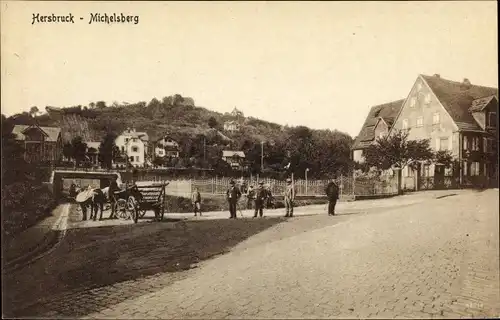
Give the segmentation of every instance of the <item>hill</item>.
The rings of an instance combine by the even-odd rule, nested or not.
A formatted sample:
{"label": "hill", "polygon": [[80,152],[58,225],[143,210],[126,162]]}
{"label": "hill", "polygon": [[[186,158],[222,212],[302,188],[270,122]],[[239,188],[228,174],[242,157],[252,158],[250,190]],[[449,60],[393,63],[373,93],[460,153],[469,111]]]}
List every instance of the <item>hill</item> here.
{"label": "hill", "polygon": [[[222,149],[244,150],[254,170],[260,170],[261,142],[263,142],[265,168],[281,168],[289,162],[293,163],[299,175],[308,167],[312,176],[339,170],[347,171],[350,164],[350,147],[353,139],[347,134],[338,131],[324,130],[314,130],[304,127],[288,127],[251,117],[245,117],[243,113],[236,109],[229,113],[220,113],[195,105],[193,98],[185,98],[177,94],[163,98],[161,101],[155,98],[148,103],[144,102],[129,104],[114,103],[111,107],[101,101],[85,106],[78,106],[66,108],[46,107],[47,113],[34,118],[40,125],[61,127],[65,141],[69,141],[76,136],[80,136],[87,141],[101,141],[108,132],[119,134],[127,128],[134,128],[138,131],[147,132],[151,141],[155,141],[167,133],[179,141],[181,148],[181,158],[194,165],[207,166],[215,165],[210,161],[219,157]],[[240,130],[234,133],[223,131],[223,124],[227,121],[234,121],[239,124]],[[27,112],[13,117],[18,124],[33,121]],[[202,163],[204,151],[208,163]]]}

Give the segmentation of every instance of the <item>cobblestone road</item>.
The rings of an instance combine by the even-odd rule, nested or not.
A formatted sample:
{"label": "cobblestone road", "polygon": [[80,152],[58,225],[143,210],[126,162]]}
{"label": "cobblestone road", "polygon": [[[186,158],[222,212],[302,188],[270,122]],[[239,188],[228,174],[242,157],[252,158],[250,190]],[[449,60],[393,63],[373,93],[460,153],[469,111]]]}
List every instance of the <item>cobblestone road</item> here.
{"label": "cobblestone road", "polygon": [[[271,228],[237,245],[230,253],[202,263],[197,268],[178,274],[160,274],[142,279],[77,293],[69,297],[63,297],[48,316],[85,316],[89,318],[352,318],[420,318],[495,317],[500,316],[498,218],[498,190],[488,190],[483,192],[467,192],[454,196],[402,208],[384,209],[376,214],[364,214],[329,217],[298,218]],[[111,301],[119,302],[110,306]]]}

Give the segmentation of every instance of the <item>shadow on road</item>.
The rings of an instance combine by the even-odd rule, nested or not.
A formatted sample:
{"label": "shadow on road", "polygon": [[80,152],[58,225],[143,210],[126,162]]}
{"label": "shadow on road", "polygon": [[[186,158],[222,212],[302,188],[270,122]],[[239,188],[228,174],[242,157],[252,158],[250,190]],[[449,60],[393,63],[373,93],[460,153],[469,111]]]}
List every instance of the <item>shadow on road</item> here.
{"label": "shadow on road", "polygon": [[[63,241],[53,252],[32,264],[4,275],[3,284],[3,315],[8,316],[39,316],[48,311],[55,309],[54,303],[65,305],[66,316],[75,316],[75,309],[80,302],[78,296],[82,290],[88,290],[167,272],[172,273],[188,269],[198,262],[226,252],[235,245],[251,236],[283,221],[282,218],[222,220],[178,221],[179,219],[168,219],[162,223],[146,223],[69,229]],[[99,298],[99,309],[144,293],[132,287],[106,303],[108,295],[103,294]],[[163,287],[169,284],[156,283]]]}

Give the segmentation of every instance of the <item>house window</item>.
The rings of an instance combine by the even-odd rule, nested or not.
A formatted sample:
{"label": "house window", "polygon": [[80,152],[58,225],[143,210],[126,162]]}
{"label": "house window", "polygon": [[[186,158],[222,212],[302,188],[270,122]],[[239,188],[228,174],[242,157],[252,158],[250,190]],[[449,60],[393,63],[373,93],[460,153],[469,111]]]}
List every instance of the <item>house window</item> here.
{"label": "house window", "polygon": [[427,93],[425,96],[424,100],[425,104],[430,104],[431,100],[431,96],[430,93]]}
{"label": "house window", "polygon": [[132,152],[138,152],[138,147],[137,146],[133,146],[132,148]]}
{"label": "house window", "polygon": [[473,137],[472,140],[472,150],[475,151],[479,151],[479,138],[477,137]]}
{"label": "house window", "polygon": [[121,146],[121,151],[124,152],[125,150],[124,146]]}
{"label": "house window", "polygon": [[467,136],[463,136],[463,150],[467,150],[469,149]]}
{"label": "house window", "polygon": [[490,127],[496,127],[496,112],[489,112],[488,115],[487,120],[488,118],[487,126]]}
{"label": "house window", "polygon": [[488,138],[487,141],[487,151],[485,152],[494,152],[494,146],[495,148],[494,141],[494,140],[490,138]]}
{"label": "house window", "polygon": [[410,107],[413,107],[411,108],[415,107],[416,103],[416,98],[414,97],[413,96],[410,100]]}
{"label": "house window", "polygon": [[473,176],[478,176],[479,174],[480,169],[480,165],[479,162],[472,162],[471,164],[470,175]]}
{"label": "house window", "polygon": [[438,113],[434,113],[433,116],[433,124],[439,124],[440,122],[440,114]]}
{"label": "house window", "polygon": [[404,130],[408,129],[408,119],[403,119],[402,124],[402,129]]}
{"label": "house window", "polygon": [[468,165],[467,161],[464,161],[463,164],[463,175],[466,176],[468,175]]}
{"label": "house window", "polygon": [[449,139],[447,138],[442,138],[438,139],[440,140],[439,145],[439,149],[437,149],[441,151],[448,150],[449,150]]}
{"label": "house window", "polygon": [[416,127],[423,127],[423,117],[421,116],[417,118],[416,123]]}
{"label": "house window", "polygon": [[139,156],[134,157],[136,158],[136,162],[139,162]]}
{"label": "house window", "polygon": [[484,153],[488,152],[488,139],[485,137],[483,137],[483,151]]}

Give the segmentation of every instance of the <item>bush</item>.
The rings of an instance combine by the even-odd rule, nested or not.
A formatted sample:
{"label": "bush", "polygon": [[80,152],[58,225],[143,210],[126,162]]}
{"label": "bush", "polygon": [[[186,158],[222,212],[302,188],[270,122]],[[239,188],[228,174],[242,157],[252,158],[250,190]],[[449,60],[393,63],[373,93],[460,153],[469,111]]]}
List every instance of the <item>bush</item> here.
{"label": "bush", "polygon": [[3,236],[11,237],[17,234],[35,224],[42,219],[49,216],[56,205],[56,201],[52,193],[48,187],[44,185],[35,185],[31,182],[23,181],[25,182],[17,182],[3,187],[2,192],[2,230]]}

